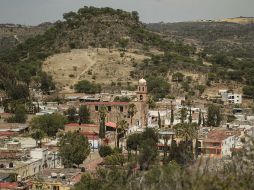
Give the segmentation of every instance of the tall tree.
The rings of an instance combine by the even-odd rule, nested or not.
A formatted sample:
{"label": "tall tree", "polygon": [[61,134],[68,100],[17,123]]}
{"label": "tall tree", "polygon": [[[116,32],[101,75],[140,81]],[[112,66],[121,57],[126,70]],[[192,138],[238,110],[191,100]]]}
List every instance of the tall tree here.
{"label": "tall tree", "polygon": [[136,156],[137,154],[138,148],[140,147],[141,141],[141,135],[137,133],[133,133],[135,134],[132,134],[128,136],[126,144],[127,146],[128,153],[132,152],[130,151],[132,150],[136,152]]}
{"label": "tall tree", "polygon": [[180,113],[180,117],[181,123],[184,123],[187,117],[187,109],[183,107],[182,109],[181,107]]}
{"label": "tall tree", "polygon": [[146,128],[146,129],[141,135],[141,142],[139,159],[140,169],[143,170],[147,170],[149,169],[149,165],[154,161],[157,155],[157,148],[158,136],[156,132],[152,129],[150,128]]}
{"label": "tall tree", "polygon": [[181,123],[176,125],[175,124],[174,128],[176,131],[176,135],[181,138],[185,141],[190,141],[197,138],[198,133],[197,128],[197,124],[195,123]]}
{"label": "tall tree", "polygon": [[161,127],[161,121],[160,112],[158,110],[158,125],[160,129]]}
{"label": "tall tree", "polygon": [[88,106],[81,105],[79,109],[79,114],[78,112],[79,116],[79,122],[82,123],[87,123],[85,124],[90,123],[90,112],[88,108],[86,107]]}
{"label": "tall tree", "polygon": [[172,103],[171,104],[171,111],[170,124],[173,125],[174,121],[174,111]]}
{"label": "tall tree", "polygon": [[132,127],[133,118],[136,113],[137,113],[137,109],[135,105],[136,104],[131,103],[129,106],[128,111],[129,116],[130,116],[131,121],[131,125]]}
{"label": "tall tree", "polygon": [[119,144],[120,138],[124,137],[125,134],[128,129],[128,125],[129,126],[127,121],[125,120],[119,120],[121,121],[117,122],[117,128],[116,130],[117,134],[116,138],[117,136],[117,142],[116,144],[119,149]]}
{"label": "tall tree", "polygon": [[40,129],[34,129],[36,130],[32,131],[31,136],[36,142],[36,144],[40,149],[41,147],[41,140],[47,135]]}
{"label": "tall tree", "polygon": [[15,122],[20,123],[25,123],[27,119],[27,117],[25,107],[24,105],[18,105],[16,108],[14,118]]}
{"label": "tall tree", "polygon": [[207,124],[209,126],[214,127],[218,127],[220,126],[221,118],[222,120],[221,114],[220,107],[213,104],[212,104],[208,106]]}
{"label": "tall tree", "polygon": [[192,114],[191,105],[189,108],[189,119],[188,117],[189,123],[192,123]]}
{"label": "tall tree", "polygon": [[107,109],[105,107],[101,107],[99,110],[99,116],[100,120],[99,124],[100,122],[99,137],[102,139],[106,138],[105,137],[106,128],[105,127],[105,120],[107,113]]}
{"label": "tall tree", "polygon": [[200,108],[199,112],[198,125],[200,126],[202,123],[202,112]]}
{"label": "tall tree", "polygon": [[68,122],[76,122],[77,120],[77,111],[75,107],[70,107],[67,111]]}
{"label": "tall tree", "polygon": [[60,145],[59,152],[63,162],[63,165],[68,168],[72,167],[74,163],[75,164],[78,165],[82,164],[85,159],[86,159],[90,152],[90,146],[87,137],[85,137],[79,133],[77,132],[72,132],[74,133],[69,132],[68,133],[64,135],[62,139],[60,141]]}

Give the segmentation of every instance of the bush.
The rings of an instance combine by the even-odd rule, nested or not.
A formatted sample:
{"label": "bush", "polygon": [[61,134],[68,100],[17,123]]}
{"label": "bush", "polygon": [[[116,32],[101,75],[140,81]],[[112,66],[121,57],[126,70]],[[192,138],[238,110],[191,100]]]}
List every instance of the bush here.
{"label": "bush", "polygon": [[99,154],[101,157],[105,157],[110,155],[113,154],[113,151],[111,147],[109,146],[101,146],[99,150]]}
{"label": "bush", "polygon": [[75,83],[74,90],[75,88],[76,92],[81,93],[86,93],[90,94],[99,93],[101,92],[101,86],[98,84],[92,83],[86,80],[81,80],[83,81],[79,81],[76,85]]}
{"label": "bush", "polygon": [[243,93],[244,95],[253,97],[254,95],[254,86],[244,86],[243,89]]}
{"label": "bush", "polygon": [[125,160],[124,155],[120,154],[112,154],[114,155],[110,155],[105,158],[105,165],[120,165],[122,166],[124,164]]}

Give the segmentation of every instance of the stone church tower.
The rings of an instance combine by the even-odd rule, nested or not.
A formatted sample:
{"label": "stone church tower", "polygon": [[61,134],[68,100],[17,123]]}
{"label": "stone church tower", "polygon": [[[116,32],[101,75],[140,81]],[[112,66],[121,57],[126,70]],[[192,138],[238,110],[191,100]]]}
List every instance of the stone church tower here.
{"label": "stone church tower", "polygon": [[136,93],[137,97],[137,102],[136,104],[138,112],[139,118],[139,125],[143,128],[147,127],[147,123],[148,105],[148,99],[147,88],[147,84],[146,80],[142,78],[142,79],[139,80],[138,84],[138,88]]}

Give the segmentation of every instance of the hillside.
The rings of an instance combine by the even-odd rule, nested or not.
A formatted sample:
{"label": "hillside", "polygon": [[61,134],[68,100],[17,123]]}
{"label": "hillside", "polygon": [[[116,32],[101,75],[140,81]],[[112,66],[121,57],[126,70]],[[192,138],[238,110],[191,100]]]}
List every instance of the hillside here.
{"label": "hillside", "polygon": [[[58,21],[44,33],[31,38],[11,49],[0,52],[0,65],[2,70],[9,71],[3,73],[0,82],[1,89],[5,90],[14,88],[15,90],[16,85],[24,82],[26,85],[33,84],[36,88],[40,88],[45,93],[54,89],[51,78],[47,73],[42,70],[43,62],[58,54],[70,52],[75,49],[107,48],[109,52],[112,50],[118,55],[113,62],[111,61],[108,62],[107,59],[112,59],[107,55],[104,60],[98,56],[99,62],[109,63],[108,70],[111,70],[111,62],[113,67],[120,61],[128,55],[129,50],[133,49],[137,49],[141,57],[150,56],[155,52],[162,52],[169,51],[180,57],[183,56],[188,56],[194,52],[194,47],[186,45],[182,43],[175,43],[163,38],[161,35],[147,30],[144,24],[139,21],[139,17],[137,12],[127,12],[120,10],[116,10],[108,8],[83,7],[76,13],[70,12],[63,15],[64,21]],[[116,72],[124,76],[131,76],[130,81],[140,76],[133,75],[134,72],[132,66],[128,65],[126,72],[123,74]],[[99,75],[97,72],[94,78],[98,74],[98,78],[106,75],[102,68]],[[113,82],[119,82],[119,76],[115,76]],[[134,64],[124,60],[124,67],[128,64]],[[142,70],[135,72],[142,75]],[[74,66],[72,61],[66,63]],[[139,56],[134,54],[134,57]],[[55,73],[51,72],[52,76]]]}
{"label": "hillside", "polygon": [[82,80],[86,80],[104,85],[109,86],[113,83],[125,85],[128,83],[129,85],[136,82],[130,76],[131,71],[133,71],[135,64],[140,64],[144,59],[149,57],[142,54],[138,54],[138,50],[134,51],[129,50],[121,56],[122,52],[117,49],[109,50],[105,48],[90,48],[88,49],[79,49],[71,50],[71,52],[65,53],[56,54],[47,58],[44,63],[42,67],[43,71],[44,71],[51,75],[56,83],[57,87],[61,90],[66,91],[71,91],[71,89],[78,81]]}
{"label": "hillside", "polygon": [[[22,83],[25,89],[29,86],[47,93],[55,88],[59,91],[73,91],[73,86],[81,80],[88,80],[94,83],[100,83],[104,89],[111,91],[113,86],[122,87],[131,84],[139,78],[143,77],[148,78],[149,90],[156,99],[168,96],[173,97],[178,96],[199,97],[205,89],[209,92],[209,88],[219,87],[221,83],[229,84],[241,92],[243,85],[248,85],[247,94],[252,95],[254,63],[253,57],[254,53],[253,38],[254,34],[253,25],[244,25],[222,22],[196,22],[168,24],[160,23],[146,25],[140,22],[137,12],[128,12],[106,8],[83,7],[77,13],[70,12],[63,15],[65,21],[58,21],[44,33],[31,38],[9,50],[0,52],[0,64],[1,68],[0,88],[10,94],[9,89],[14,90]],[[175,82],[175,78],[181,76],[181,81]]]}
{"label": "hillside", "polygon": [[37,26],[28,26],[9,24],[0,24],[0,51],[3,51],[7,49],[12,48],[21,43],[32,37],[34,37],[42,34],[52,26],[52,24],[48,23],[44,23]]}
{"label": "hillside", "polygon": [[211,54],[216,54],[222,52],[235,57],[254,58],[254,25],[252,24],[241,25],[241,24],[225,22],[183,22],[181,23],[162,23],[148,24],[147,27],[152,30],[161,33],[165,35],[169,38],[173,40],[183,40],[187,43],[193,44],[197,45],[199,49],[204,50],[204,53]]}

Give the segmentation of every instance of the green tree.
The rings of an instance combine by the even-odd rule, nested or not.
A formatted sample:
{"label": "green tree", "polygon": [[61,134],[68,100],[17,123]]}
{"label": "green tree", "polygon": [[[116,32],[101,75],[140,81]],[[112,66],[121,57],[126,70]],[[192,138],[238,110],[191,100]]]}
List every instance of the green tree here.
{"label": "green tree", "polygon": [[7,119],[7,122],[12,123],[25,123],[27,119],[26,110],[24,105],[17,105],[15,110],[14,112],[14,116],[11,117]]}
{"label": "green tree", "polygon": [[123,166],[123,165],[125,161],[124,155],[120,154],[113,154],[111,155],[110,155],[106,157],[105,158],[105,165],[119,165]]}
{"label": "green tree", "polygon": [[197,125],[196,123],[180,123],[176,125],[175,124],[174,128],[176,132],[176,135],[181,138],[185,141],[187,142],[197,138],[198,134]]}
{"label": "green tree", "polygon": [[140,169],[143,170],[147,170],[149,169],[149,165],[154,161],[158,154],[157,149],[158,136],[157,134],[154,130],[150,128],[146,128],[146,129],[141,135],[141,142],[139,159]]}
{"label": "green tree", "polygon": [[125,134],[128,129],[129,126],[127,121],[125,120],[121,120],[117,122],[117,126],[116,133],[117,133],[116,138],[117,142],[116,140],[116,145],[119,149],[119,144],[120,138],[124,137]]}
{"label": "green tree", "polygon": [[215,127],[219,127],[222,119],[220,108],[220,107],[213,104],[212,104],[208,106],[207,124],[209,126]]}
{"label": "green tree", "polygon": [[107,110],[106,107],[101,107],[99,110],[100,123],[99,136],[102,140],[103,138],[104,140],[106,131],[105,123],[105,119],[107,114]]}
{"label": "green tree", "polygon": [[69,109],[68,107],[67,114],[68,122],[76,122],[77,120],[77,111],[75,107],[70,107]]}
{"label": "green tree", "polygon": [[202,112],[200,108],[199,113],[198,122],[198,126],[201,126],[202,122]]}
{"label": "green tree", "polygon": [[80,134],[81,133],[73,132],[74,133],[69,132],[63,136],[59,144],[60,144],[59,153],[62,159],[63,163],[64,166],[68,168],[72,167],[75,164],[79,166],[86,159],[90,152],[90,146],[87,138]]}
{"label": "green tree", "polygon": [[173,125],[174,121],[174,111],[172,103],[171,104],[171,111],[170,124]]}
{"label": "green tree", "polygon": [[43,92],[44,93],[46,94],[53,90],[55,90],[55,85],[53,81],[52,76],[51,76],[44,72],[43,71],[40,75],[40,82],[41,86],[40,87]]}
{"label": "green tree", "polygon": [[186,119],[188,114],[187,113],[187,109],[183,107],[182,109],[181,107],[180,113],[180,117],[181,123],[184,123]]}
{"label": "green tree", "polygon": [[14,100],[27,99],[29,96],[29,89],[27,85],[23,84],[16,84],[18,85],[14,85],[10,87],[9,88],[7,91],[8,96],[12,99]]}
{"label": "green tree", "polygon": [[192,114],[191,105],[189,108],[189,118],[188,116],[189,123],[192,123]]}
{"label": "green tree", "polygon": [[160,129],[161,127],[161,119],[159,111],[158,113],[158,125]]}
{"label": "green tree", "polygon": [[136,152],[136,155],[139,147],[140,147],[141,141],[141,135],[137,133],[135,133],[130,135],[129,135],[127,139],[126,144],[128,152],[129,153],[131,153],[132,150]]}
{"label": "green tree", "polygon": [[47,135],[40,129],[34,129],[36,130],[32,131],[31,136],[36,142],[36,144],[40,149],[41,147],[41,140]]}
{"label": "green tree", "polygon": [[79,109],[79,114],[78,112],[79,116],[79,121],[80,123],[84,123],[89,124],[90,122],[90,112],[88,108],[86,107],[88,106],[81,105]]}
{"label": "green tree", "polygon": [[105,157],[111,155],[113,152],[112,148],[109,146],[101,146],[99,149],[99,155],[104,158]]}
{"label": "green tree", "polygon": [[78,93],[86,93],[90,94],[99,93],[101,92],[101,86],[98,84],[92,83],[86,80],[81,80],[83,81],[79,81],[76,85],[75,83],[74,88]]}
{"label": "green tree", "polygon": [[147,86],[148,84],[148,90],[153,96],[155,100],[159,100],[157,99],[162,98],[166,97],[166,95],[168,95],[170,91],[170,85],[163,77],[159,77],[159,76],[157,77],[149,77],[147,81],[148,81]]}
{"label": "green tree", "polygon": [[31,129],[36,130],[34,129],[39,129],[41,130],[50,137],[55,137],[57,132],[60,130],[64,129],[64,125],[66,122],[66,118],[60,114],[56,113],[52,114],[49,114],[41,116],[37,116],[32,119],[29,124]]}
{"label": "green tree", "polygon": [[134,103],[131,103],[128,108],[128,113],[130,117],[131,121],[131,125],[132,127],[133,118],[136,113],[137,113],[137,109]]}
{"label": "green tree", "polygon": [[182,73],[178,72],[177,72],[173,74],[172,77],[172,81],[181,82],[183,81],[184,77],[184,75]]}
{"label": "green tree", "polygon": [[254,97],[254,86],[244,86],[243,89],[243,94],[250,97]]}
{"label": "green tree", "polygon": [[24,105],[18,105],[16,108],[15,112],[14,119],[17,123],[25,123],[27,119],[27,117],[25,107]]}

